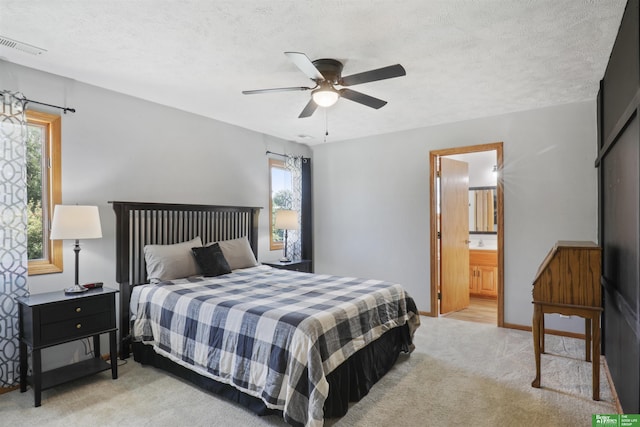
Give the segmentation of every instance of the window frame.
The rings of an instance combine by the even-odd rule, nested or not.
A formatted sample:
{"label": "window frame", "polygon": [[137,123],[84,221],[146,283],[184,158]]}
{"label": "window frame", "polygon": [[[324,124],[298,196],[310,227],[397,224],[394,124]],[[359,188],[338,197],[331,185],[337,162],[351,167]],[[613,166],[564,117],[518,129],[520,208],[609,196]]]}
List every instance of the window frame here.
{"label": "window frame", "polygon": [[61,203],[62,198],[61,181],[61,116],[27,109],[26,114],[27,123],[43,126],[47,135],[47,139],[44,151],[45,158],[43,172],[48,174],[46,180],[47,184],[43,190],[43,194],[48,194],[47,201],[43,200],[43,221],[44,237],[43,246],[47,245],[46,258],[28,261],[28,276],[63,272],[62,240],[49,240],[50,228],[54,206]]}
{"label": "window frame", "polygon": [[275,168],[286,169],[284,160],[269,158],[269,232],[270,250],[282,250],[284,247],[284,242],[281,241],[279,242],[273,240],[273,226],[274,222],[273,213],[273,192],[272,173],[272,169]]}

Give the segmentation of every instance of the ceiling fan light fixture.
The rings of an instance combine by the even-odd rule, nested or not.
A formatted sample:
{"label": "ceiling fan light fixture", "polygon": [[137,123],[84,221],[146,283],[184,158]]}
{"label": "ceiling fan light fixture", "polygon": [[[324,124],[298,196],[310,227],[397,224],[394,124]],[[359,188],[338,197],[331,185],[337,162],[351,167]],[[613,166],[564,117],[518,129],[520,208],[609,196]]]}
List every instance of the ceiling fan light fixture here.
{"label": "ceiling fan light fixture", "polygon": [[335,104],[339,98],[339,94],[334,88],[329,85],[324,85],[320,88],[312,91],[312,98],[315,103],[319,106],[324,107],[329,107]]}
{"label": "ceiling fan light fixture", "polygon": [[[276,92],[303,91],[311,90],[311,97],[297,118],[306,118],[312,116],[318,107],[331,107],[341,98],[375,109],[379,109],[388,103],[386,101],[349,89],[348,87],[374,81],[389,79],[406,75],[406,70],[399,64],[379,68],[342,77],[343,63],[337,60],[329,58],[323,58],[312,61],[303,53],[290,51],[284,53],[309,79],[315,83],[315,87],[286,87],[241,91],[245,95]],[[347,86],[346,88],[337,89],[333,86]]]}

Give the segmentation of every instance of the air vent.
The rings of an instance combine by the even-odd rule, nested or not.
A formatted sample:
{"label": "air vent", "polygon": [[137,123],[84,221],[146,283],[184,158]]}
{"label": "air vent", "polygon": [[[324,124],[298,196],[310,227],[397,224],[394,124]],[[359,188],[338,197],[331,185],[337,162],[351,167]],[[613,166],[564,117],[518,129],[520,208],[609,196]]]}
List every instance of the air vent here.
{"label": "air vent", "polygon": [[0,46],[11,48],[27,53],[34,55],[39,55],[47,51],[46,50],[32,45],[14,40],[4,36],[0,36]]}

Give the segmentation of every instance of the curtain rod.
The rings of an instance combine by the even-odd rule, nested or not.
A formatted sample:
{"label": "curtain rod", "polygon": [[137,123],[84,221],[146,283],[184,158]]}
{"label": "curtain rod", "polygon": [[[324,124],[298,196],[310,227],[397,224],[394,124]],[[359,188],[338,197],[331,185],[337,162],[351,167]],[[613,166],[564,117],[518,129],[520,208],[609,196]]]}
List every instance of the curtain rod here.
{"label": "curtain rod", "polygon": [[37,104],[51,107],[63,110],[63,111],[65,115],[68,111],[74,113],[77,111],[73,108],[63,107],[55,105],[45,103],[24,98],[24,100],[28,103],[33,103]]}
{"label": "curtain rod", "polygon": [[287,155],[283,154],[270,151],[267,150],[266,153],[266,155],[273,154],[273,155],[277,155],[283,157],[287,157]]}
{"label": "curtain rod", "polygon": [[293,156],[291,155],[278,153],[266,150],[266,155],[272,154],[275,155],[283,157],[299,157],[305,160],[310,159],[301,155],[299,156]]}

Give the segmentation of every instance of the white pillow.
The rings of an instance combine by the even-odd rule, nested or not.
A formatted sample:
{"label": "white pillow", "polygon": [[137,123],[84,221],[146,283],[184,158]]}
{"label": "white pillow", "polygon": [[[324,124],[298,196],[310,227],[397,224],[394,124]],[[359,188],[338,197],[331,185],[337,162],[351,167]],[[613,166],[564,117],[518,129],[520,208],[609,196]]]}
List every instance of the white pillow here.
{"label": "white pillow", "polygon": [[148,278],[152,284],[160,281],[184,278],[201,274],[200,270],[191,249],[194,247],[202,247],[202,242],[199,236],[190,241],[168,245],[145,245],[144,250]]}
{"label": "white pillow", "polygon": [[240,238],[218,242],[224,256],[232,270],[251,267],[259,265],[257,261],[246,236]]}

